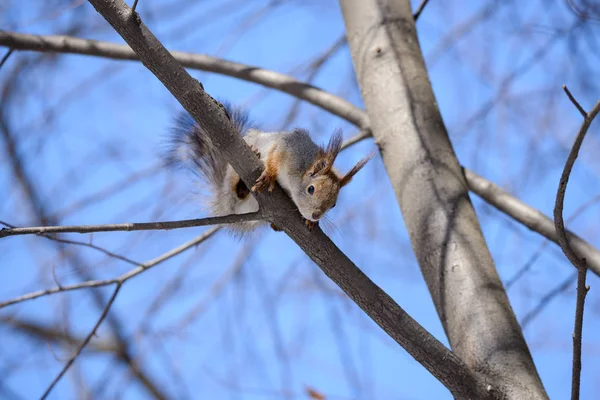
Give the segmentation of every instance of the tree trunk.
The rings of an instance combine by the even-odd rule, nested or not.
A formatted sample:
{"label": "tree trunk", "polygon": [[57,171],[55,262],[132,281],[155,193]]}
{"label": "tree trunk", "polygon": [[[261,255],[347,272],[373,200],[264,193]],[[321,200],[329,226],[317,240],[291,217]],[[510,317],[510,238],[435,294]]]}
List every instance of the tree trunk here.
{"label": "tree trunk", "polygon": [[348,40],[357,77],[374,136],[399,203],[417,259],[453,350],[470,368],[485,375],[493,385],[499,386],[510,399],[547,399],[546,394],[493,262],[468,195],[467,185],[443,123],[428,77],[416,34],[410,3],[406,0],[341,0]]}

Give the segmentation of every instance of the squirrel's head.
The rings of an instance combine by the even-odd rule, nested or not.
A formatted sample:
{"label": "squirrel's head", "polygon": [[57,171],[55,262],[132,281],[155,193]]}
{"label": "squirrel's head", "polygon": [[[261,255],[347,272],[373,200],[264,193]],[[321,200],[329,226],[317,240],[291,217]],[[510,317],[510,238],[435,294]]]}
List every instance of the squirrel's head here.
{"label": "squirrel's head", "polygon": [[304,218],[311,221],[316,222],[328,211],[336,205],[337,200],[340,189],[349,183],[352,178],[374,155],[370,155],[360,160],[352,169],[342,176],[333,168],[333,164],[341,149],[342,143],[342,136],[341,131],[337,131],[331,138],[326,148],[321,148],[312,164],[305,173],[303,177],[302,192],[297,202],[299,210]]}

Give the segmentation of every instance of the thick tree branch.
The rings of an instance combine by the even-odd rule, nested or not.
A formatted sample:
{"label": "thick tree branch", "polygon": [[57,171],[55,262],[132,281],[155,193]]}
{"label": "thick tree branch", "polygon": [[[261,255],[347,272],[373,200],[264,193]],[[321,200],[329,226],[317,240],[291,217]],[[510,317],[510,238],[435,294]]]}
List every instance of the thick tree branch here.
{"label": "thick tree branch", "polygon": [[425,66],[408,0],[340,0],[354,66],[364,102],[371,121],[371,129],[382,154],[384,163],[405,220],[414,251],[453,350],[472,370],[483,371],[492,383],[502,388],[507,399],[548,399],[493,262],[468,195],[467,186],[438,109]]}
{"label": "thick tree branch", "polygon": [[[318,229],[312,232],[308,231],[302,222],[299,213],[288,212],[294,205],[278,186],[273,193],[256,195],[261,208],[269,220],[284,230],[319,267],[355,301],[367,314],[457,396],[467,398],[485,398],[491,396],[486,387],[480,379],[465,367],[464,363],[448,350],[399,307],[394,301],[365,275]],[[174,96],[205,130],[242,179],[248,185],[257,179],[261,170],[260,162],[233,127],[221,108],[183,68],[142,23],[132,16],[131,10],[120,0],[90,0],[98,12],[102,14],[138,55],[146,67],[155,74]]]}
{"label": "thick tree branch", "polygon": [[183,228],[193,227],[251,221],[255,221],[263,219],[263,214],[260,211],[251,213],[230,215],[197,219],[174,221],[155,222],[143,223],[131,223],[92,225],[62,226],[28,227],[16,228],[4,228],[0,229],[0,238],[10,236],[32,234],[67,233],[86,233],[101,232],[124,231],[157,230],[169,230]]}
{"label": "thick tree branch", "polygon": [[[463,170],[470,190],[491,205],[528,228],[540,234],[555,243],[559,244],[558,237],[553,220],[538,210],[529,206],[515,197],[511,195],[493,183],[465,168]],[[587,260],[588,266],[596,275],[600,276],[600,252],[594,247],[586,241],[572,232],[566,231],[569,242],[575,251]]]}
{"label": "thick tree branch", "polygon": [[[319,106],[361,127],[367,127],[366,115],[358,108],[338,97],[314,86],[299,81],[287,75],[253,66],[233,62],[206,55],[172,51],[171,55],[185,67],[230,76],[276,89]],[[33,50],[41,52],[53,52],[90,55],[123,60],[140,60],[136,54],[129,46],[65,36],[43,36],[0,31],[0,45],[19,50]]]}
{"label": "thick tree branch", "polygon": [[[361,109],[338,97],[313,86],[308,85],[283,74],[247,65],[232,62],[204,55],[174,51],[170,53],[183,65],[189,68],[227,75],[275,89],[307,101],[328,111],[362,128],[360,133],[346,140],[343,147],[348,147],[364,139],[371,137],[370,123],[367,114]],[[89,55],[120,60],[139,60],[138,56],[133,52],[129,46],[64,36],[43,36],[0,31],[0,45],[9,47],[14,45],[15,49]],[[539,211],[529,206],[488,180],[464,167],[464,171],[468,188],[497,209],[536,232],[558,244],[552,221]],[[600,252],[586,241],[568,232],[576,251],[588,260],[588,266],[596,275],[600,276]]]}
{"label": "thick tree branch", "polygon": [[572,386],[571,397],[572,400],[579,400],[580,394],[581,359],[583,322],[585,299],[587,292],[589,289],[586,285],[587,260],[576,253],[569,241],[565,229],[563,217],[564,200],[568,182],[572,169],[577,158],[584,139],[591,124],[600,111],[600,102],[599,100],[589,113],[585,111],[572,95],[566,86],[562,86],[571,101],[583,116],[584,120],[569,154],[561,176],[557,192],[554,211],[554,218],[556,233],[562,250],[568,260],[578,269],[576,307],[573,338]]}

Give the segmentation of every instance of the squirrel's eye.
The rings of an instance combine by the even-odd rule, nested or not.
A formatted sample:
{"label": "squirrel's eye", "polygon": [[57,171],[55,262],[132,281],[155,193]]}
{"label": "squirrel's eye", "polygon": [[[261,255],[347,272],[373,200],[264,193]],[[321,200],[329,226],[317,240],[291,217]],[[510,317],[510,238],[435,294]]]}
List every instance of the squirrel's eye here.
{"label": "squirrel's eye", "polygon": [[312,185],[307,188],[308,193],[312,195],[314,192],[314,186]]}

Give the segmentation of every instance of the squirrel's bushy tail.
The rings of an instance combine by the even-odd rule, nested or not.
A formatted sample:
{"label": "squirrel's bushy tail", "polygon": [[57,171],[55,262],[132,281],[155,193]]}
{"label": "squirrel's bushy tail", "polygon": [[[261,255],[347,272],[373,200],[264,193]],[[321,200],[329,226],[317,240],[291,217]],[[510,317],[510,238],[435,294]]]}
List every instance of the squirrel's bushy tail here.
{"label": "squirrel's bushy tail", "polygon": [[[208,207],[213,215],[223,215],[254,211],[258,209],[258,204],[252,196],[241,198],[236,197],[232,186],[234,171],[221,153],[213,144],[209,136],[187,112],[183,112],[174,120],[174,124],[170,131],[165,157],[167,164],[172,167],[179,167],[189,170],[208,185],[208,193],[205,199]],[[226,103],[222,103],[237,131],[243,136],[252,127],[247,113]],[[258,224],[255,222],[232,224],[228,227],[235,233],[244,233],[253,229]]]}
{"label": "squirrel's bushy tail", "polygon": [[[213,144],[209,136],[185,110],[176,117],[168,139],[168,146],[165,158],[169,166],[182,167],[190,170],[200,178],[204,180],[214,188],[222,187],[224,181],[228,163],[222,155]],[[248,114],[239,108],[233,107],[229,103],[222,102],[233,124],[242,137],[250,125]]]}

